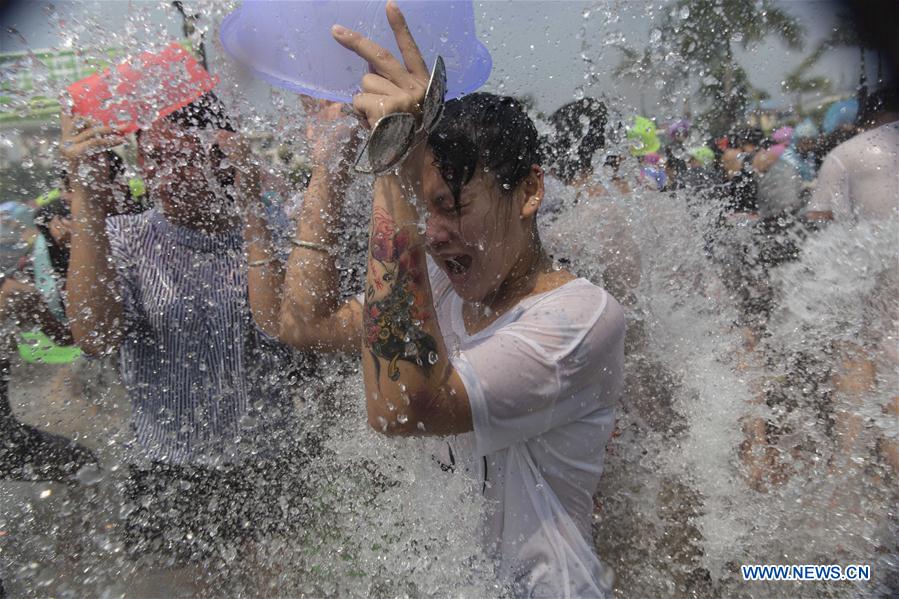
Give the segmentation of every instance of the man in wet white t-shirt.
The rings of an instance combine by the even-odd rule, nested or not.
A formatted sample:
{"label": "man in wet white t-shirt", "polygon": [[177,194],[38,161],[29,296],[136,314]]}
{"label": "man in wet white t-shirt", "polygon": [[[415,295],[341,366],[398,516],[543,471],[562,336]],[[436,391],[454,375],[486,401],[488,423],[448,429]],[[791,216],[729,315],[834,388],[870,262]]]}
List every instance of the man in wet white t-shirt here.
{"label": "man in wet white t-shirt", "polygon": [[[869,130],[841,144],[828,155],[819,173],[816,190],[805,212],[806,219],[812,222],[832,221],[850,226],[866,224],[895,237],[896,225],[899,221],[899,87],[877,91],[868,101],[868,115],[862,117],[862,122],[870,126]],[[863,431],[864,423],[858,411],[877,384],[875,355],[891,356],[892,365],[896,363],[895,344],[868,339],[860,345],[846,342],[838,343],[839,373],[833,380],[835,389],[855,406],[848,409],[838,409],[835,415],[837,435],[844,453],[849,456]],[[899,443],[886,435],[880,443],[882,452],[894,471],[899,471]],[[899,416],[899,398],[894,398],[883,410],[888,413]],[[886,322],[895,324],[897,316],[894,311],[881,314]],[[891,277],[888,271],[876,275],[877,280],[888,281]],[[884,331],[877,331],[876,338]]]}
{"label": "man in wet white t-shirt", "polygon": [[834,221],[848,223],[873,220],[879,221],[896,218],[899,207],[899,91],[894,89],[878,92],[868,101],[873,107],[866,121],[871,124],[871,128],[838,146],[826,158],[819,172],[816,189],[805,211],[806,218],[811,221]]}

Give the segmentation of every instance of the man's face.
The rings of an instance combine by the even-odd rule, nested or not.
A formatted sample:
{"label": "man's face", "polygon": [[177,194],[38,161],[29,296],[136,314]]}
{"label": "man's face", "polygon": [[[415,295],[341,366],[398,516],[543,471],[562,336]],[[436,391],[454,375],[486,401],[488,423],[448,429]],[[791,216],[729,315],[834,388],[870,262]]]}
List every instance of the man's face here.
{"label": "man's face", "polygon": [[212,141],[216,130],[190,129],[162,120],[142,132],[139,138],[138,162],[146,182],[153,193],[163,201],[166,211],[195,213],[201,218],[204,213],[217,214],[227,210],[227,201],[221,183],[219,160],[215,160]]}
{"label": "man's face", "polygon": [[505,281],[527,243],[530,219],[520,219],[521,189],[510,192],[503,190],[492,175],[479,170],[468,184],[463,187],[458,206],[439,170],[433,163],[433,155],[428,152],[422,174],[422,191],[427,211],[426,241],[428,253],[449,278],[457,294],[467,302],[483,302]]}

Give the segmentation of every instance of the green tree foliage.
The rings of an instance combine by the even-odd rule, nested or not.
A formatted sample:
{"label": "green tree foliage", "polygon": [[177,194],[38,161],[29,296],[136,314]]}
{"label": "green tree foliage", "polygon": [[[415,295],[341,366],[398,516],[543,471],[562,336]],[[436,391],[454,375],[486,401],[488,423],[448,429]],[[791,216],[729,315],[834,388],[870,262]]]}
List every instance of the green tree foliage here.
{"label": "green tree foliage", "polygon": [[639,80],[654,79],[663,99],[670,101],[682,90],[691,90],[698,83],[698,97],[707,106],[700,119],[715,134],[723,133],[740,119],[749,101],[763,94],[753,87],[746,72],[735,60],[734,49],[738,46],[745,50],[773,35],[794,49],[802,49],[804,32],[797,20],[770,0],[678,0],[668,9],[650,35],[650,44],[643,52],[620,46],[623,58],[616,71],[617,75]]}
{"label": "green tree foliage", "polygon": [[830,32],[798,66],[785,77],[783,84],[784,91],[796,94],[797,98],[797,109],[801,109],[801,93],[816,91],[829,91],[831,84],[830,79],[824,76],[808,76],[809,72],[827,52],[836,48],[857,47],[860,52],[861,69],[865,70],[865,51],[869,49],[868,41],[859,36],[851,15],[841,12],[837,17],[837,22]]}

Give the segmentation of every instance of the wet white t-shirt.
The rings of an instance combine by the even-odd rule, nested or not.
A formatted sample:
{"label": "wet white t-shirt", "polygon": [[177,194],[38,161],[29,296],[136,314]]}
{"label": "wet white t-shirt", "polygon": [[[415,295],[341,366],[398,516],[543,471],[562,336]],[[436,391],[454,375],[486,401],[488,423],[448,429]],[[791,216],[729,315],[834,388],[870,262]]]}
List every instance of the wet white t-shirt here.
{"label": "wet white t-shirt", "polygon": [[585,279],[577,279],[549,292],[528,297],[481,332],[468,336],[462,319],[462,301],[443,272],[429,260],[429,271],[439,325],[470,400],[475,431],[449,439],[455,465],[466,467],[488,502],[484,539],[489,552],[498,559],[500,577],[512,583],[516,597],[605,597],[611,594],[612,573],[595,555],[591,533],[592,498],[602,473],[606,446],[614,428],[616,406],[622,394],[625,322],[623,311],[614,298]]}
{"label": "wet white t-shirt", "polygon": [[853,223],[863,220],[884,220],[896,218],[899,207],[899,122],[893,122],[858,135],[838,146],[826,158],[819,172],[815,191],[805,211],[812,212],[831,212],[837,222]]}

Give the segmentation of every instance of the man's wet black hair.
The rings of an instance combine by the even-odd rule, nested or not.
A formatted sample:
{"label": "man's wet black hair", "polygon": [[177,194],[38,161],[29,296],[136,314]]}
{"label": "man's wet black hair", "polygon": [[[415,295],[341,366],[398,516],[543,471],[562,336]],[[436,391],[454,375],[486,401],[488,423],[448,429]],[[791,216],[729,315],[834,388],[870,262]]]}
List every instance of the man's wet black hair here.
{"label": "man's wet black hair", "polygon": [[210,92],[167,116],[165,119],[185,127],[205,129],[219,129],[233,132],[235,131],[229,120],[224,106],[214,93]]}
{"label": "man's wet black hair", "polygon": [[554,128],[554,133],[544,139],[542,151],[548,165],[564,183],[571,183],[578,174],[589,169],[595,152],[605,146],[605,129],[607,122],[607,109],[604,103],[593,98],[586,97],[569,103],[558,109],[549,119]]}
{"label": "man's wet black hair", "polygon": [[[219,129],[234,132],[235,130],[231,124],[224,106],[214,93],[209,92],[183,107],[169,114],[164,119],[184,127],[206,129]],[[139,138],[142,131],[138,130],[136,134]]]}
{"label": "man's wet black hair", "polygon": [[447,102],[443,116],[439,124],[429,136],[428,142],[435,156],[435,163],[452,192],[457,205],[460,200],[462,189],[470,181],[479,168],[492,174],[503,189],[511,191],[526,178],[532,166],[541,164],[538,135],[534,124],[526,112],[522,104],[513,98],[480,92]]}

